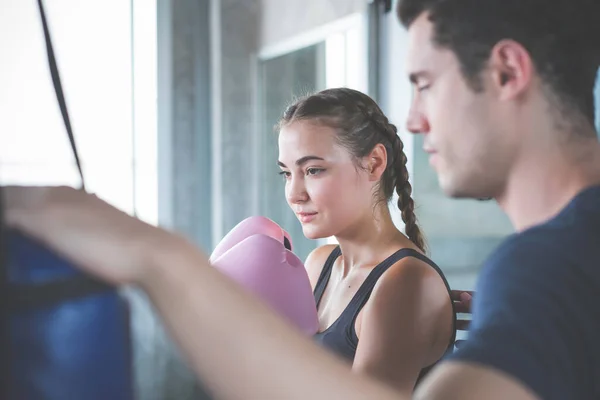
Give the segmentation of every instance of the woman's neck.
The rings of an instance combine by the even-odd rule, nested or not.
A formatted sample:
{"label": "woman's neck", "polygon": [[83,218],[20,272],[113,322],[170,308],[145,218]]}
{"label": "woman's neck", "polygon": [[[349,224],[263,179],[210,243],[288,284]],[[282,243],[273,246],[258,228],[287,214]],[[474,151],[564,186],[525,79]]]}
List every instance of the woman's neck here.
{"label": "woman's neck", "polygon": [[360,219],[348,229],[335,237],[338,242],[342,251],[343,271],[345,277],[351,269],[366,266],[374,266],[390,255],[400,247],[410,246],[410,242],[406,236],[399,231],[393,222],[387,204],[376,208],[374,215],[370,212]]}

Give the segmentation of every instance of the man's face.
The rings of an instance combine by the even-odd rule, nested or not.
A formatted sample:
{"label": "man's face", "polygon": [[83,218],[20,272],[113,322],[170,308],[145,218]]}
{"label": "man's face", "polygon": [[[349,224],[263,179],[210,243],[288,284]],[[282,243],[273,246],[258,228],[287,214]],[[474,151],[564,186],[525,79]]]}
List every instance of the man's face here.
{"label": "man's face", "polygon": [[428,18],[428,14],[424,13],[413,22],[408,31],[409,41],[407,68],[414,90],[413,100],[407,122],[407,129],[413,133],[424,134],[424,150],[430,154],[430,163],[437,173],[441,188],[448,196],[479,198],[496,196],[505,184],[509,171],[512,147],[506,135],[503,135],[503,119],[506,115],[490,90],[485,90],[486,82],[484,77],[484,90],[477,93],[468,85],[461,71],[458,59],[452,51],[435,45],[432,40],[434,31],[433,25]]}

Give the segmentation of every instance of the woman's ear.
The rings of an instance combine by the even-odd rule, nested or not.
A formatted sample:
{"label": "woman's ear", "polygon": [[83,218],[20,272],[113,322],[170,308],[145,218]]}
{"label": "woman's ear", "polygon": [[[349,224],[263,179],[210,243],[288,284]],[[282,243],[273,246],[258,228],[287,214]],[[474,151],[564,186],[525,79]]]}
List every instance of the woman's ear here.
{"label": "woman's ear", "polygon": [[367,171],[369,175],[370,180],[376,181],[380,180],[386,168],[387,164],[387,152],[384,146],[379,143],[373,149],[367,157]]}

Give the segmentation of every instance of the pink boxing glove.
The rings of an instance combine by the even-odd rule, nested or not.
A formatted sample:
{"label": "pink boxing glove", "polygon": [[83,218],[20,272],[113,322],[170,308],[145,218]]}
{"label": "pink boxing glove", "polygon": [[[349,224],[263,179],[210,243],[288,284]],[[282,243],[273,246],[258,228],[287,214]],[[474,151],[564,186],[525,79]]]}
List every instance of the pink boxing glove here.
{"label": "pink boxing glove", "polygon": [[211,264],[252,293],[257,295],[277,312],[285,317],[306,334],[313,335],[318,331],[318,321],[316,305],[307,273],[302,262],[291,250],[292,246],[289,234],[273,221],[265,217],[257,216],[248,218],[241,222],[228,233],[215,248],[210,258]]}

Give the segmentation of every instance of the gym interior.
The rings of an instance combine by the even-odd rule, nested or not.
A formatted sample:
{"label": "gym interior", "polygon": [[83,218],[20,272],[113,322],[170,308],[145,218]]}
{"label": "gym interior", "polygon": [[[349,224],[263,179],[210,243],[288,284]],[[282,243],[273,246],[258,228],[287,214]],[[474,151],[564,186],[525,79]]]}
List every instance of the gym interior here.
{"label": "gym interior", "polygon": [[[57,0],[46,2],[48,21],[65,96],[88,190],[142,220],[179,232],[209,253],[228,231],[250,215],[264,215],[281,225],[293,237],[296,253],[302,260],[320,244],[336,242],[333,238],[311,240],[304,238],[299,221],[286,203],[277,166],[277,136],[274,127],[288,104],[297,97],[328,88],[348,87],[370,94],[397,127],[405,146],[417,218],[427,240],[430,257],[441,267],[453,289],[473,290],[482,261],[512,230],[511,224],[494,201],[450,199],[443,194],[425,153],[421,136],[407,133],[404,122],[411,100],[411,86],[403,71],[407,37],[394,12],[394,2],[373,0],[110,0],[101,1]],[[0,179],[2,184],[79,185],[79,177],[56,99],[47,61],[42,27],[34,0],[2,0],[0,15],[1,39],[3,52],[0,99],[4,112],[0,122]],[[204,397],[202,385],[185,365],[146,298],[136,290],[126,290],[132,305],[136,386],[140,400],[199,399]],[[403,225],[399,211],[392,207],[393,218],[399,227]],[[596,87],[596,104],[600,104],[600,86]]]}

